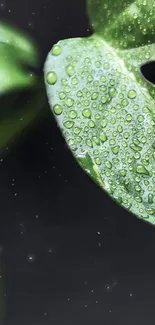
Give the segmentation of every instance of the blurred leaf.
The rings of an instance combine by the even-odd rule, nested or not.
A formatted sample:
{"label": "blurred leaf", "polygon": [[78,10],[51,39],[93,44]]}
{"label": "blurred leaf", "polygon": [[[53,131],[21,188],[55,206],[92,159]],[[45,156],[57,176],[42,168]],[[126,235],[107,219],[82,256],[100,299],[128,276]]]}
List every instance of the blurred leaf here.
{"label": "blurred leaf", "polygon": [[39,77],[30,72],[30,69],[38,67],[39,64],[38,51],[36,44],[26,35],[15,27],[2,23],[0,23],[0,158],[9,151],[15,143],[22,139],[24,134],[28,131],[30,126],[35,124],[47,114],[48,106],[44,86],[43,77]]}
{"label": "blurred leaf", "polygon": [[38,55],[38,50],[36,45],[34,41],[33,41],[26,35],[17,28],[13,26],[10,26],[2,22],[0,24],[0,96],[4,94],[9,91],[31,87],[36,84],[36,78],[34,74],[30,71],[30,67],[37,67],[39,62]]}

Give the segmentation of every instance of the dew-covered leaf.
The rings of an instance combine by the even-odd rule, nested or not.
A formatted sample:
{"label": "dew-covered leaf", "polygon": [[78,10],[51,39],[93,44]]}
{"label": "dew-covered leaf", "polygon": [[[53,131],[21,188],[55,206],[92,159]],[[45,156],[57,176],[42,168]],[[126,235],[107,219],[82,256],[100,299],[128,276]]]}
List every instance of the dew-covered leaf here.
{"label": "dew-covered leaf", "polygon": [[155,4],[154,0],[114,0],[87,0],[87,10],[89,19],[93,26],[95,32],[101,36],[110,44],[114,47],[121,49],[128,49],[146,45],[150,44],[155,42]]}
{"label": "dew-covered leaf", "polygon": [[114,199],[125,208],[139,217],[155,225],[155,120],[155,112],[154,101],[148,92],[147,87],[142,86],[138,83],[135,75],[129,71],[124,61],[108,43],[98,36],[94,35],[88,38],[80,38],[67,40],[58,42],[52,49],[47,58],[44,69],[46,87],[50,105],[61,130],[68,144],[79,163],[90,176]]}
{"label": "dew-covered leaf", "polygon": [[117,54],[122,58],[130,72],[133,72],[137,80],[142,86],[146,87],[153,98],[155,99],[155,86],[142,78],[140,67],[150,61],[155,61],[155,2],[152,0],[115,0],[117,1],[109,0],[87,0],[87,11],[89,19],[93,26],[94,32],[102,37],[111,46],[115,48]]}
{"label": "dew-covered leaf", "polygon": [[96,0],[87,0],[87,12],[95,34],[88,38],[62,41],[55,45],[47,58],[45,66],[45,81],[50,105],[65,138],[79,163],[107,193],[120,204],[140,218],[155,225],[155,192],[154,188],[155,178],[155,108],[154,104],[155,94],[155,86],[144,78],[141,72],[141,66],[155,59],[155,3],[151,0]]}
{"label": "dew-covered leaf", "polygon": [[15,27],[1,22],[0,25],[0,96],[4,94],[13,90],[23,89],[34,85],[36,81],[36,78],[30,70],[29,67],[36,67],[38,64],[38,51],[35,42],[33,41],[26,35]]}

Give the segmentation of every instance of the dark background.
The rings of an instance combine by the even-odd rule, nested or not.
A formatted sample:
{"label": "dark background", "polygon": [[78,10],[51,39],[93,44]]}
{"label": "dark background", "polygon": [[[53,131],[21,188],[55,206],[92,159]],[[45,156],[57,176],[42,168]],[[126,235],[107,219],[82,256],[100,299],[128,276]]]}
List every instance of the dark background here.
{"label": "dark background", "polygon": [[[3,247],[2,258],[2,271],[4,286],[4,297],[6,313],[3,325],[102,325],[145,325],[155,325],[155,228],[141,221],[120,207],[114,202],[81,170],[68,150],[51,113],[51,118],[29,133],[25,141],[13,150],[3,161],[0,166],[0,243]],[[40,48],[42,65],[53,44],[61,39],[80,36],[86,36],[91,34],[85,12],[85,0],[79,0],[9,0],[0,1],[0,18],[16,24],[36,39]]]}

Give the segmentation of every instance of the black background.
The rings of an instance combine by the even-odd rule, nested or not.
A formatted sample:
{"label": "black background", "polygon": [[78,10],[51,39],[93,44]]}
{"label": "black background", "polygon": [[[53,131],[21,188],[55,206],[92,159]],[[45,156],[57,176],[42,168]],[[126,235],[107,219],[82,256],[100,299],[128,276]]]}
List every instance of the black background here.
{"label": "black background", "polygon": [[[68,150],[51,114],[50,118],[28,135],[24,142],[10,153],[0,165],[0,243],[3,247],[2,259],[4,288],[5,314],[4,325],[94,325],[116,325],[153,325],[155,321],[155,228],[141,221],[120,207],[114,202],[100,189],[89,178],[80,168]],[[36,39],[40,48],[42,64],[53,44],[61,39],[80,36],[86,36],[91,34],[85,12],[85,0],[26,0],[0,1],[0,18],[16,24]]]}

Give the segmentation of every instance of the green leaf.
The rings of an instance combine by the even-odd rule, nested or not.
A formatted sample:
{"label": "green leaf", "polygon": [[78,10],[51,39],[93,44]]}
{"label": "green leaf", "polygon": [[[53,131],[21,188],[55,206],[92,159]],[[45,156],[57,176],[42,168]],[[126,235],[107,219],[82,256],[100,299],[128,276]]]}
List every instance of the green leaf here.
{"label": "green leaf", "polygon": [[14,26],[10,26],[6,24],[1,22],[0,25],[0,86],[0,96],[8,92],[19,89],[22,89],[34,86],[36,82],[36,78],[32,72],[27,68],[31,67],[37,67],[39,62],[38,55],[38,51],[35,42],[33,41],[26,35],[15,27]]}
{"label": "green leaf", "polygon": [[[100,1],[88,1],[89,14],[94,25],[95,33],[91,37],[71,39],[58,42],[49,53],[45,63],[44,72],[45,83],[50,106],[61,130],[68,144],[79,164],[116,202],[139,218],[155,225],[155,107],[154,103],[155,95],[154,85],[146,81],[140,71],[140,65],[154,58],[155,54],[152,31],[148,25],[148,12],[150,13],[152,1],[147,2],[148,6],[145,6],[145,0],[136,2],[130,1],[116,1],[116,5],[110,1]],[[140,15],[137,24],[142,26],[136,32],[135,21],[136,7]],[[140,31],[146,28],[150,35]],[[150,14],[152,24],[155,15]],[[126,43],[122,42],[124,36]]]}
{"label": "green leaf", "polygon": [[106,40],[110,46],[114,47],[116,52],[124,61],[130,72],[133,72],[138,82],[143,86],[147,88],[151,96],[155,99],[155,86],[142,78],[140,67],[150,61],[155,61],[155,3],[151,0],[139,0],[135,1],[131,0],[119,0],[115,1],[109,0],[87,0],[87,10],[89,19],[93,26],[95,32]]}
{"label": "green leaf", "polygon": [[122,49],[127,49],[150,44],[155,42],[155,5],[154,0],[114,0],[87,0],[87,6],[88,16],[93,26],[95,32],[101,36],[110,44],[114,47]]}
{"label": "green leaf", "polygon": [[[52,50],[49,54],[45,66],[45,79],[49,101],[52,108],[53,112],[69,146],[80,164],[97,182],[108,193],[120,204],[138,216],[154,224],[155,206],[154,197],[155,191],[154,187],[155,179],[155,155],[154,150],[155,124],[154,120],[155,116],[154,101],[144,88],[139,85],[134,75],[130,73],[124,63],[112,48],[102,38],[95,36],[84,39],[76,39],[64,41],[60,41]],[[55,56],[56,48],[60,54]]]}

